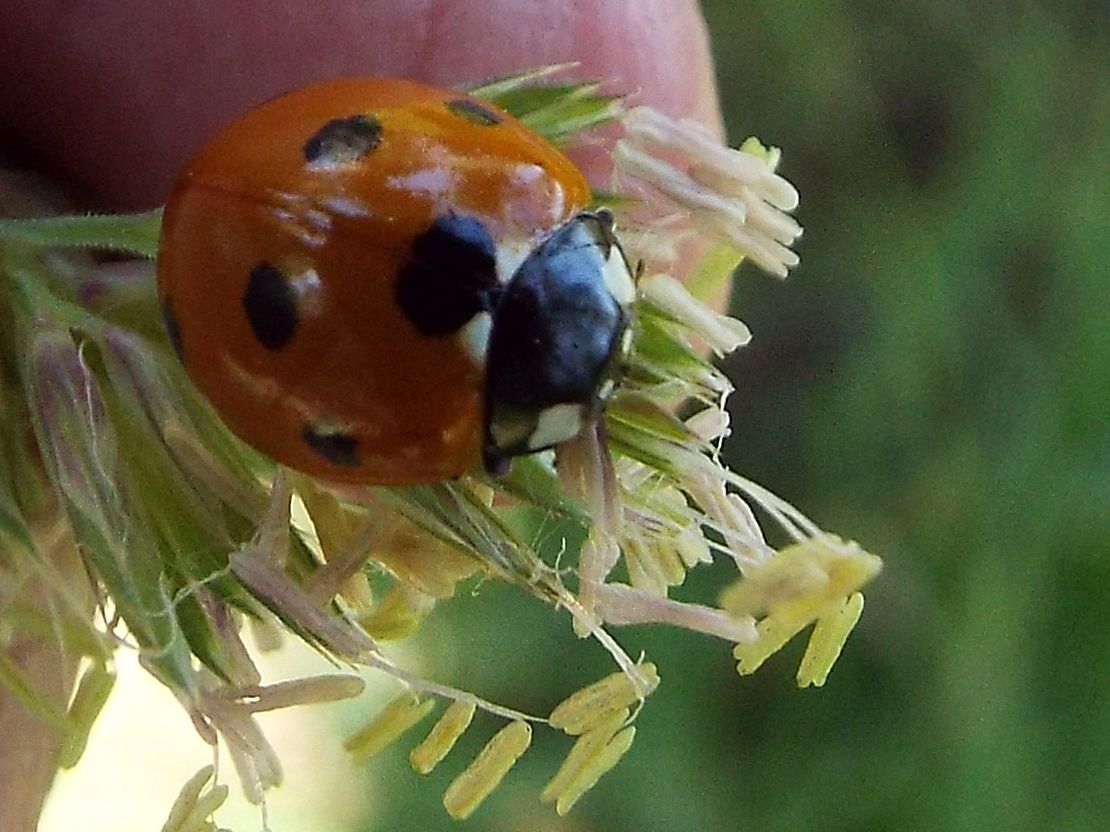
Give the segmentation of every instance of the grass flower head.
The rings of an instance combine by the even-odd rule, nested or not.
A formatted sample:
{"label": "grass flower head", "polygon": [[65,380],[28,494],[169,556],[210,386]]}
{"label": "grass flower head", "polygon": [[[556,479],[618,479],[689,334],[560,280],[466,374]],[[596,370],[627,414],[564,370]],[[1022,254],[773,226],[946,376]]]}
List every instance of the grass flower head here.
{"label": "grass flower head", "polygon": [[[540,796],[562,815],[630,749],[640,708],[667,671],[631,658],[613,633],[624,625],[660,623],[732,642],[740,673],[750,673],[794,635],[814,624],[798,684],[823,684],[862,608],[861,588],[879,571],[879,558],[822,530],[792,506],[726,466],[719,451],[730,430],[725,405],[733,384],[708,357],[738,350],[752,337],[745,324],[706,305],[743,258],[781,278],[795,265],[797,191],[776,170],[781,154],[752,139],[732,150],[703,128],[603,94],[594,83],[552,82],[547,69],[473,90],[553,140],[568,145],[596,126],[617,124],[623,133],[612,150],[614,209],[630,257],[641,264],[626,377],[600,419],[553,452],[518,458],[503,479],[477,471],[452,482],[396,488],[336,486],[278,467],[232,436],[184,376],[157,311],[149,263],[105,263],[84,253],[93,248],[155,257],[159,214],[0,220],[0,315],[10,324],[0,342],[0,416],[6,423],[0,451],[0,554],[8,588],[33,578],[49,587],[45,613],[99,675],[108,680],[114,650],[139,650],[144,666],[174,692],[204,740],[228,746],[245,793],[256,802],[281,781],[281,765],[254,718],[259,711],[354,697],[361,692],[360,668],[391,674],[404,690],[345,745],[356,760],[367,759],[442,708],[439,719],[411,753],[413,769],[426,774],[450,753],[478,710],[490,713],[503,725],[449,787],[443,803],[455,818],[471,814],[528,749],[534,728],[560,731],[571,737],[568,756]],[[616,661],[615,674],[567,697],[546,716],[531,715],[409,671],[388,656],[382,643],[414,633],[441,601],[476,580],[503,580],[566,614],[575,632],[599,641]],[[266,637],[287,633],[331,657],[345,673],[274,684],[262,680],[243,632],[247,626]],[[184,788],[167,829],[202,830],[227,791],[204,770]],[[81,554],[98,614],[94,616],[52,572],[51,550],[60,542]],[[557,562],[544,555],[518,520],[528,515],[558,519],[577,531]],[[723,558],[736,573],[717,598],[686,598],[686,573]],[[0,594],[8,630],[34,625],[15,590]],[[63,726],[89,723],[91,693],[54,718]],[[691,279],[678,273],[679,251],[690,244],[704,254]],[[37,694],[11,672],[2,679],[34,707]]]}

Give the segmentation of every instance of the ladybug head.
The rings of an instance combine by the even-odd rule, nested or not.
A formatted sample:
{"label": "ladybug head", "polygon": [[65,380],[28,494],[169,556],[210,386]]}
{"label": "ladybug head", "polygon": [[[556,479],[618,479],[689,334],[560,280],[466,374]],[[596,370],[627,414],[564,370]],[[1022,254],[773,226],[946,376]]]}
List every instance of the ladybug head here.
{"label": "ladybug head", "polygon": [[632,270],[613,232],[613,216],[606,210],[580,213],[558,228],[522,261],[501,293],[493,313],[486,364],[484,464],[491,473],[503,473],[511,457],[546,449],[576,436],[589,421],[596,417],[616,389],[631,342],[630,310],[635,294]]}

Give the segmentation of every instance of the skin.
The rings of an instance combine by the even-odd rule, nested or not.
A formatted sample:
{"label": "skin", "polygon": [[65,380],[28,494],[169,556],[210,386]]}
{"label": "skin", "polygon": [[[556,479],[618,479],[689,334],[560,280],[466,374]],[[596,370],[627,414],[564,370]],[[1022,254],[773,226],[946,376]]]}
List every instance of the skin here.
{"label": "skin", "polygon": [[114,210],[136,210],[162,203],[185,159],[217,128],[250,106],[305,83],[346,74],[385,74],[449,85],[473,82],[548,63],[579,60],[581,76],[613,79],[612,89],[639,92],[637,99],[677,116],[694,116],[719,130],[720,121],[703,20],[695,3],[681,0],[571,0],[557,4],[540,0],[364,0],[360,2],[280,3],[253,0],[232,4],[205,4],[202,18],[195,3],[136,0],[76,3],[42,0],[8,5],[0,25],[0,76],[23,81],[0,85],[0,128],[49,170],[83,187],[92,203]]}
{"label": "skin", "polygon": [[[115,210],[141,210],[163,202],[179,169],[207,135],[246,108],[296,86],[337,75],[386,74],[451,85],[477,81],[548,63],[580,60],[580,76],[611,79],[613,91],[636,92],[636,102],[649,103],[674,116],[695,117],[719,132],[720,120],[704,22],[694,0],[485,0],[325,0],[312,4],[251,0],[233,4],[199,4],[182,0],[121,0],[75,3],[64,0],[41,0],[31,3],[9,3],[0,19],[0,78],[0,134],[3,144],[70,189],[81,207]],[[57,738],[0,689],[0,830],[32,832],[53,775]],[[63,704],[72,672],[52,644],[20,643],[12,654],[29,681]],[[594,157],[582,161],[593,178],[604,177],[604,161]]]}

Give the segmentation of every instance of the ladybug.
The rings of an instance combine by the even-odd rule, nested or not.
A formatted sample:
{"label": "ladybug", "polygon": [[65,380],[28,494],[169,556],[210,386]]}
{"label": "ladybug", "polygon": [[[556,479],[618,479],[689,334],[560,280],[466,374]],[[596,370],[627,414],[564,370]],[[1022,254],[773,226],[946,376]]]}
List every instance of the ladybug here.
{"label": "ladybug", "polygon": [[237,435],[281,464],[334,481],[384,485],[429,483],[457,477],[481,461],[492,473],[504,473],[512,457],[545,449],[571,438],[597,416],[617,386],[629,348],[634,279],[607,210],[590,210],[591,192],[583,175],[565,155],[509,114],[470,96],[405,80],[352,77],[316,84],[276,98],[246,113],[205,144],[183,172],[165,207],[157,267],[159,296],[171,340],[189,376]]}

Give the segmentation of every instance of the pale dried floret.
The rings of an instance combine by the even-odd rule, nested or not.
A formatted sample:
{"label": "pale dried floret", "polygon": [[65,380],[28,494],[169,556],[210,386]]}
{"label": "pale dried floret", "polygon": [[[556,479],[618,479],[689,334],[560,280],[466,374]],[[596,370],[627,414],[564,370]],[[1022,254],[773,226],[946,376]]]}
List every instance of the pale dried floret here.
{"label": "pale dried floret", "polygon": [[630,725],[617,733],[599,752],[591,757],[568,786],[556,799],[556,813],[561,816],[567,814],[576,802],[599,781],[601,777],[616,765],[631,746],[636,732],[635,726]]}
{"label": "pale dried floret", "polygon": [[301,501],[311,522],[311,530],[324,559],[328,559],[345,547],[365,519],[366,513],[342,502],[335,493],[311,477],[294,472],[289,473],[297,496]]}
{"label": "pale dried floret", "polygon": [[366,634],[348,622],[332,614],[314,598],[304,591],[274,560],[269,553],[251,548],[231,554],[230,559],[231,570],[255,595],[274,607],[282,617],[296,622],[338,655],[355,658],[374,651],[376,645]]}
{"label": "pale dried floret", "polygon": [[807,626],[816,621],[816,627],[798,673],[799,685],[823,684],[846,639],[862,612],[863,596],[857,591],[880,571],[881,561],[855,544],[842,541],[830,535],[823,535],[789,547],[756,568],[722,594],[722,607],[737,615],[761,615],[755,641],[737,645],[733,652],[739,673],[746,675],[758,669],[766,659]]}
{"label": "pale dried floret", "polygon": [[624,672],[616,672],[576,692],[556,706],[550,714],[549,723],[554,727],[572,735],[582,734],[607,718],[612,713],[640,702],[658,686],[659,677],[654,663],[646,662],[635,666],[640,679],[636,681]]}
{"label": "pale dried floret", "polygon": [[735,246],[766,271],[781,277],[799,261],[790,247],[803,230],[786,212],[796,209],[799,195],[791,184],[775,172],[779,154],[749,140],[739,151],[729,148],[699,124],[688,120],[674,120],[651,108],[641,107],[632,110],[623,121],[625,135],[614,148],[613,157],[618,178],[626,175],[647,184],[675,204],[687,210],[694,225],[707,236]]}
{"label": "pale dried floret", "polygon": [[385,641],[401,639],[415,632],[421,622],[434,606],[435,599],[402,583],[393,587],[367,612],[358,617],[358,623],[375,641]]}
{"label": "pale dried floret", "polygon": [[225,690],[207,673],[200,677],[196,702],[197,712],[194,716],[194,724],[203,724],[222,738],[235,768],[246,799],[255,804],[261,804],[265,790],[282,784],[283,776],[281,764],[274,749],[256,721],[253,713],[233,697],[228,697]]}
{"label": "pale dried floret", "polygon": [[712,464],[703,464],[700,470],[693,471],[684,483],[689,494],[704,514],[703,522],[723,539],[723,551],[736,562],[737,566],[742,570],[755,566],[773,556],[774,550],[767,545],[760,527],[751,508],[740,495],[726,489],[725,472],[714,469]]}
{"label": "pale dried floret", "polygon": [[180,791],[160,832],[208,832],[215,828],[211,820],[212,814],[225,802],[229,791],[226,785],[215,784],[210,787],[208,785],[214,774],[214,767],[209,765],[202,768],[187,781]]}
{"label": "pale dried floret", "polygon": [[378,542],[381,536],[381,525],[367,518],[345,542],[342,547],[325,555],[325,562],[304,579],[304,590],[324,606],[340,595],[353,611],[366,610],[372,602],[372,593],[364,568],[373,546]]}
{"label": "pale dried floret", "polygon": [[283,681],[271,684],[237,688],[226,691],[225,696],[238,702],[250,713],[259,713],[290,707],[339,701],[356,697],[364,691],[365,683],[360,677],[350,674],[327,674]]}
{"label": "pale dried floret", "polygon": [[163,439],[175,462],[196,486],[245,516],[256,516],[264,510],[268,500],[263,491],[250,488],[218,462],[212,452],[185,422],[173,418],[162,423],[161,428]]}
{"label": "pale dried floret", "polygon": [[[580,551],[578,572],[580,584],[578,601],[591,620],[596,619],[597,592],[610,572],[620,559],[621,551],[619,544],[612,536],[594,528],[590,532]],[[574,619],[575,632],[580,636],[586,635],[589,631],[584,620]]]}
{"label": "pale dried floret", "polygon": [[476,703],[468,701],[456,701],[448,707],[424,740],[410,751],[410,763],[418,773],[428,774],[443,760],[469,726],[476,710]]}
{"label": "pale dried floret", "polygon": [[291,514],[293,491],[290,477],[284,469],[278,468],[271,482],[268,505],[257,528],[253,541],[257,549],[267,553],[279,568],[285,568],[288,564],[291,543],[289,532],[292,520]]}
{"label": "pale dried floret", "polygon": [[769,616],[756,623],[756,639],[736,644],[732,653],[737,662],[737,671],[742,675],[749,675],[755,672],[768,658],[776,653],[811,622],[807,621],[791,621],[779,619]]}
{"label": "pale dried floret", "polygon": [[669,588],[681,584],[686,577],[686,568],[674,545],[667,541],[662,545],[653,545],[654,541],[646,541],[642,538],[632,537],[624,539],[623,553],[632,586],[649,594],[665,598]]}
{"label": "pale dried floret", "polygon": [[94,662],[84,669],[78,682],[66,714],[65,732],[59,754],[58,765],[62,768],[70,768],[78,762],[86,746],[92,726],[106,703],[115,683],[115,674],[111,667],[105,664]]}
{"label": "pale dried floret", "polygon": [[[325,563],[306,581],[306,588],[318,599],[327,600],[329,592],[339,594],[367,631],[374,637],[397,638],[412,631],[419,621],[409,616],[408,623],[402,623],[403,610],[399,608],[395,596],[389,603],[376,605],[365,568],[367,561],[384,548],[391,546],[394,533],[400,522],[394,513],[372,503],[357,505],[341,499],[336,491],[306,475],[292,474],[297,496],[305,508],[308,541]],[[366,626],[367,619],[381,625],[375,629]],[[395,612],[398,620],[390,619]]]}
{"label": "pale dried floret", "polygon": [[757,638],[753,620],[750,616],[734,615],[719,609],[699,604],[673,600],[618,583],[605,583],[595,589],[595,607],[598,615],[608,623],[616,625],[644,624],[648,623],[665,624],[726,639],[730,641],[746,642]]}
{"label": "pale dried floret", "polygon": [[386,748],[428,715],[434,709],[436,700],[432,698],[422,699],[406,691],[395,698],[388,704],[364,727],[344,741],[344,747],[352,756],[356,762],[365,762]]}
{"label": "pale dried floret", "polygon": [[315,704],[353,697],[362,691],[364,684],[360,678],[352,675],[335,675],[291,680],[270,685],[230,686],[207,672],[202,671],[196,674],[194,703],[191,713],[193,724],[206,742],[215,745],[222,739],[234,765],[245,795],[252,803],[262,803],[264,791],[282,782],[282,769],[276,753],[254,718],[256,713],[299,705]]}
{"label": "pale dried floret", "polygon": [[797,682],[800,687],[813,686],[823,686],[833,665],[838,657],[847,639],[862,613],[864,605],[864,596],[859,592],[855,592],[845,600],[843,604],[826,613],[818,619],[797,672]]}
{"label": "pale dried floret", "polygon": [[689,526],[678,533],[673,542],[676,552],[688,570],[700,564],[706,564],[712,561],[709,545],[699,528]]}
{"label": "pale dried floret", "polygon": [[592,728],[579,736],[561,766],[545,786],[540,795],[541,802],[554,802],[570,788],[593,757],[600,753],[617,732],[627,723],[631,712],[627,707],[609,713]]}
{"label": "pale dried floret", "polygon": [[371,558],[399,580],[430,596],[437,598],[448,598],[452,596],[457,582],[475,573],[479,569],[477,561],[434,539],[400,516],[394,515],[388,531],[374,547]]}
{"label": "pale dried floret", "polygon": [[698,438],[706,442],[711,442],[723,439],[729,433],[730,419],[728,412],[724,408],[724,400],[718,406],[707,407],[685,420],[686,427]]}
{"label": "pale dried floret", "polygon": [[638,290],[646,297],[671,314],[680,322],[698,335],[718,355],[725,355],[746,344],[751,340],[751,332],[743,322],[733,317],[717,313],[693,297],[685,286],[670,275],[659,273],[643,279]]}
{"label": "pale dried floret", "polygon": [[830,605],[838,604],[877,575],[881,567],[881,561],[858,546],[827,534],[816,537],[789,546],[744,573],[744,577],[722,592],[720,600],[721,607],[737,615],[760,615],[765,613],[787,621],[812,621]]}
{"label": "pale dried floret", "polygon": [[527,749],[531,742],[532,730],[528,723],[521,721],[514,721],[500,730],[486,745],[475,759],[450,785],[444,795],[443,804],[450,815],[457,819],[466,819],[496,787],[519,758]]}

